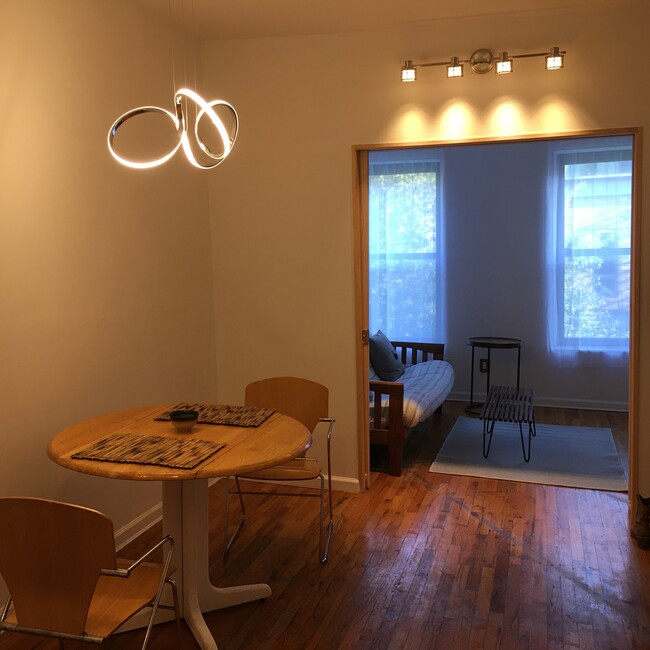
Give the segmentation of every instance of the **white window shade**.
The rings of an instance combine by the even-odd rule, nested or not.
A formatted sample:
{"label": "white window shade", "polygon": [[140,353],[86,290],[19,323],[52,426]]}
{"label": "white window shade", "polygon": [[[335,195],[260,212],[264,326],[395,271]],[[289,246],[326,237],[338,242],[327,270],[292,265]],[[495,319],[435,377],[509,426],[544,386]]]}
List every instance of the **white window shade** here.
{"label": "white window shade", "polygon": [[440,161],[430,159],[430,152],[406,151],[371,151],[369,182],[369,323],[372,334],[380,328],[392,340],[423,341],[442,341],[441,307],[443,288],[440,237]]}
{"label": "white window shade", "polygon": [[572,149],[554,149],[551,160],[549,202],[550,207],[547,249],[549,297],[549,348],[555,359],[572,364],[581,356],[589,355],[603,363],[627,363],[629,348],[632,185],[632,137],[595,138],[572,142]]}

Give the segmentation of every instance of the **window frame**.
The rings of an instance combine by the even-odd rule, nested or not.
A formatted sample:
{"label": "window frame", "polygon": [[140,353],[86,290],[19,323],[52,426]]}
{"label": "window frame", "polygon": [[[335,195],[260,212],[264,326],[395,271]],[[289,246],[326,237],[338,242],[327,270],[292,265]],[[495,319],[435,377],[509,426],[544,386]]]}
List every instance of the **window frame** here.
{"label": "window frame", "polygon": [[[429,150],[424,158],[411,150],[411,158],[402,150],[394,150],[399,152],[402,159],[395,161],[373,161],[371,155],[368,164],[368,289],[369,320],[372,312],[370,305],[372,298],[372,270],[373,255],[371,245],[372,236],[371,231],[372,177],[408,174],[435,173],[435,203],[433,252],[402,252],[390,254],[392,259],[433,259],[433,316],[431,336],[423,336],[386,332],[390,338],[408,341],[439,342],[444,339],[443,309],[445,292],[443,269],[444,252],[443,235],[443,203],[442,199],[443,187],[443,161],[440,155]],[[378,154],[389,155],[390,150],[383,150],[379,152],[370,152]],[[382,174],[374,173],[378,167],[385,167]],[[386,257],[384,253],[376,253],[379,258]]]}
{"label": "window frame", "polygon": [[[554,190],[555,215],[549,218],[555,219],[554,263],[556,271],[556,290],[558,298],[555,304],[557,324],[555,341],[551,343],[558,350],[589,352],[611,351],[628,353],[631,331],[631,322],[627,337],[586,337],[566,335],[567,303],[565,282],[567,262],[568,258],[597,256],[606,259],[614,259],[621,255],[627,255],[630,267],[627,291],[628,295],[628,322],[630,322],[631,296],[631,283],[632,229],[634,160],[633,141],[628,144],[582,148],[578,147],[554,150],[554,172],[556,180]],[[566,171],[568,166],[593,162],[613,162],[625,160],[630,162],[630,171],[629,242],[627,247],[577,248],[566,244],[565,231],[566,215],[565,211],[566,199]]]}

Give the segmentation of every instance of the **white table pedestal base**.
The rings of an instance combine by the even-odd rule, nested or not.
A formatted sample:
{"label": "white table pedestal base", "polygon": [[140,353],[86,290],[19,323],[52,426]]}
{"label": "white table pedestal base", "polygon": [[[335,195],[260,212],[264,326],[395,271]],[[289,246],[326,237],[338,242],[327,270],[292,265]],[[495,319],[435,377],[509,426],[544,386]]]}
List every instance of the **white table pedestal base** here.
{"label": "white table pedestal base", "polygon": [[210,582],[209,573],[208,502],[208,479],[198,479],[183,481],[163,481],[163,523],[164,533],[173,535],[175,543],[174,557],[172,562],[177,569],[174,577],[178,585],[182,614],[201,648],[217,650],[217,645],[205,622],[202,613],[269,597],[272,592],[268,584],[255,584],[223,588],[217,587]]}

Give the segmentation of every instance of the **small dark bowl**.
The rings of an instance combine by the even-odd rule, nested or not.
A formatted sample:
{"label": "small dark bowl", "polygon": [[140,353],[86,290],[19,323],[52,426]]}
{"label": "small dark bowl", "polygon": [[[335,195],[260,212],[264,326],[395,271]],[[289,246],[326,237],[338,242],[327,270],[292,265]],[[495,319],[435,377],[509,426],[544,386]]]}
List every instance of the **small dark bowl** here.
{"label": "small dark bowl", "polygon": [[198,419],[198,412],[194,410],[175,410],[169,412],[170,419],[171,421],[178,431],[183,433],[191,431]]}

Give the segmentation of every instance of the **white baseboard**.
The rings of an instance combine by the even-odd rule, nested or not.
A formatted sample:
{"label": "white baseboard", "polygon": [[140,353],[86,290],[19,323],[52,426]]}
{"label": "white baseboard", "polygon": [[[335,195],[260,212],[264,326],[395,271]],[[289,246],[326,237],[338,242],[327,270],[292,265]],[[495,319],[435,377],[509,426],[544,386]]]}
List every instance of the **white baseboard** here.
{"label": "white baseboard", "polygon": [[149,528],[162,520],[162,502],[159,502],[148,510],[137,517],[115,532],[115,540],[116,550],[119,551],[137,538]]}
{"label": "white baseboard", "polygon": [[[159,502],[149,509],[119,529],[115,534],[115,544],[118,552],[145,532],[152,526],[162,521],[162,502]],[[355,492],[360,492],[359,482],[356,478],[342,477],[336,477],[332,476],[332,486],[334,491]],[[319,480],[310,481],[288,482],[285,485],[296,487],[319,488]],[[223,477],[210,479],[208,484],[210,487],[223,479]]]}
{"label": "white baseboard", "polygon": [[[332,476],[332,485],[333,491],[339,491],[356,493],[360,491],[359,481],[355,478]],[[273,484],[277,485],[281,485],[289,487],[298,487],[305,488],[320,489],[320,482],[318,478],[310,481],[273,481]],[[327,478],[325,482],[326,490],[327,488]],[[265,481],[253,481],[260,483]]]}
{"label": "white baseboard", "polygon": [[336,491],[342,491],[346,492],[357,493],[361,491],[360,484],[358,478],[343,477],[339,477],[333,476],[332,479],[333,489]]}
{"label": "white baseboard", "polygon": [[550,398],[535,395],[534,400],[536,405],[547,407],[568,408],[603,411],[629,412],[629,404],[626,402],[595,400],[575,400],[556,398]]}
{"label": "white baseboard", "polygon": [[[541,406],[553,408],[581,409],[590,410],[607,411],[626,412],[630,409],[627,402],[596,400],[578,399],[568,399],[553,397],[540,396],[535,393],[534,400],[534,404]],[[451,393],[447,400],[454,401],[469,402],[469,393]],[[474,398],[476,402],[480,403],[485,399],[485,394],[475,394]]]}

